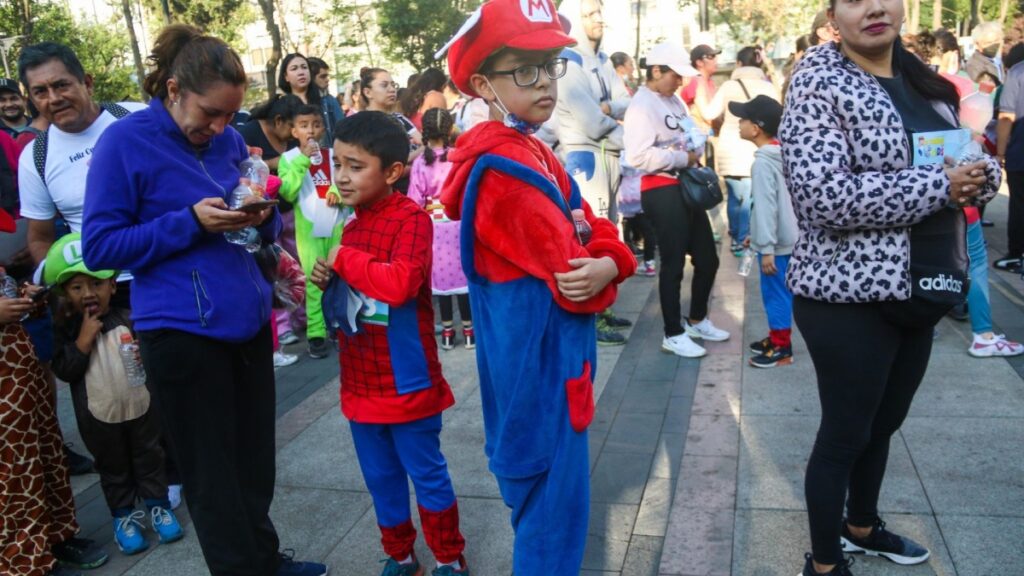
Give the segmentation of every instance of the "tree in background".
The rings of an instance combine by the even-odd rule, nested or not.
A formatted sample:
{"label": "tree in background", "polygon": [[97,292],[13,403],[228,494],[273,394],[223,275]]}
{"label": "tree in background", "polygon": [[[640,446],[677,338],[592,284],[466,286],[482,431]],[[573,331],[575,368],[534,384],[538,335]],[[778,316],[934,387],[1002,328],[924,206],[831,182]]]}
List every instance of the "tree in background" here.
{"label": "tree in background", "polygon": [[481,0],[380,0],[376,5],[378,24],[386,55],[396,60],[410,63],[418,72],[435,64],[434,53],[444,45],[465,20],[468,13],[477,8],[481,4]]}
{"label": "tree in background", "polygon": [[168,23],[165,7],[169,10],[171,21],[193,25],[208,34],[218,37],[234,47],[239,46],[244,40],[241,36],[241,32],[246,25],[255,21],[256,13],[251,3],[246,0],[141,0],[150,17],[150,22],[154,30],[158,30]]}
{"label": "tree in background", "polygon": [[8,55],[12,76],[17,77],[16,62],[18,53],[23,46],[46,41],[52,41],[66,44],[76,52],[85,70],[94,80],[94,95],[97,100],[141,100],[141,92],[138,85],[133,79],[133,67],[130,60],[131,49],[123,18],[117,16],[111,22],[95,24],[89,23],[79,24],[75,22],[66,3],[57,1],[20,0],[16,2],[0,2],[0,36],[23,36],[14,46]]}

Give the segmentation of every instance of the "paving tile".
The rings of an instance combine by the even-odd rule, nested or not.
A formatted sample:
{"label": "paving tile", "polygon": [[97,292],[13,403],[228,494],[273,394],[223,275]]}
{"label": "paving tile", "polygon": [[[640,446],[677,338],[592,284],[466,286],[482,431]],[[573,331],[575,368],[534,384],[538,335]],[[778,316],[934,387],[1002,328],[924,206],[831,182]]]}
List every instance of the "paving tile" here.
{"label": "paving tile", "polygon": [[[991,517],[966,516],[939,514],[937,520],[959,574],[964,575],[993,575],[1019,572],[1024,564],[1024,515],[1019,505],[1014,516]],[[1013,509],[1006,512],[1014,513]]]}
{"label": "paving tile", "polygon": [[738,452],[739,425],[736,418],[730,415],[693,415],[690,420],[690,427],[688,431],[684,456],[690,454],[704,456],[736,456]]}
{"label": "paving tile", "polygon": [[684,506],[674,506],[665,539],[659,571],[662,575],[673,576],[705,574],[712,575],[729,574],[733,547],[734,510],[693,508]]}
{"label": "paving tile", "polygon": [[630,542],[622,572],[622,576],[657,576],[663,544],[663,537],[635,535]]}
{"label": "paving tile", "polygon": [[737,458],[725,456],[703,456],[687,455],[683,462],[673,504],[686,507],[730,509],[736,505]]}
{"label": "paving tile", "polygon": [[626,395],[619,408],[620,412],[633,413],[654,414],[661,415],[665,413],[668,401],[672,392],[673,382],[669,381],[643,381],[634,377],[631,382]]}
{"label": "paving tile", "polygon": [[640,357],[636,368],[632,376],[633,380],[656,381],[672,381],[679,366],[679,357],[673,354],[663,352],[659,350],[655,351],[646,351]]}
{"label": "paving tile", "polygon": [[647,483],[637,515],[633,533],[637,535],[660,537],[664,537],[667,526],[670,510],[673,500],[672,483],[670,479],[660,478],[650,478]]}
{"label": "paving tile", "polygon": [[622,570],[629,545],[629,540],[607,540],[597,535],[588,535],[582,566],[583,570],[618,573]]}
{"label": "paving tile", "polygon": [[651,478],[663,478],[676,480],[685,445],[686,438],[685,434],[663,432],[659,438],[651,473]]}
{"label": "paving tile", "polygon": [[607,436],[603,450],[605,452],[623,452],[652,454],[656,451],[662,427],[663,417],[659,414],[624,413],[620,410],[615,419]]}
{"label": "paving tile", "polygon": [[[972,358],[960,349],[949,353],[933,353],[925,376],[915,396],[910,414],[914,416],[962,416],[974,418],[987,417],[1020,417],[1024,412],[1024,396],[1021,392],[1021,378],[1006,361],[998,358],[981,360]],[[972,371],[965,369],[965,364],[971,368],[976,368],[984,377],[973,377]]]}
{"label": "paving tile", "polygon": [[936,513],[949,514],[1005,516],[1010,510],[1019,515],[1024,501],[1024,463],[1019,448],[1024,437],[1024,418],[926,418],[912,417],[907,419],[902,432]]}
{"label": "paving tile", "polygon": [[619,503],[640,505],[643,493],[649,474],[653,456],[649,454],[623,453],[604,452],[600,456],[591,476],[591,502]]}
{"label": "paving tile", "polygon": [[663,424],[663,433],[685,434],[689,431],[692,404],[693,400],[693,396],[672,396],[669,401]]}
{"label": "paving tile", "polygon": [[639,506],[630,504],[617,504],[596,502],[591,504],[588,528],[588,533],[606,540],[629,541],[635,529],[635,524],[638,512]]}
{"label": "paving tile", "polygon": [[[702,371],[702,376],[698,381],[695,388],[692,412],[695,415],[725,415],[738,416],[740,412],[740,402],[741,382],[739,376],[734,379],[730,376],[718,378],[711,380],[705,378]],[[738,357],[734,356],[735,361],[739,362]]]}

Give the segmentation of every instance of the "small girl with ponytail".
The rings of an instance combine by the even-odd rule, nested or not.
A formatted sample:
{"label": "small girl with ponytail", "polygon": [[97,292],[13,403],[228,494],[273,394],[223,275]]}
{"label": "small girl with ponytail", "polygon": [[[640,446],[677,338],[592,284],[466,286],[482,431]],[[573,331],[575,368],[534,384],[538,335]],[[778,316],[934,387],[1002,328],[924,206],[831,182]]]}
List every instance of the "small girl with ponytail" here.
{"label": "small girl with ponytail", "polygon": [[475,345],[468,295],[468,283],[461,265],[460,254],[460,224],[446,218],[440,199],[441,190],[451,166],[448,160],[449,150],[452,146],[454,120],[448,111],[441,108],[430,108],[422,115],[423,137],[426,144],[423,154],[415,159],[412,166],[408,196],[429,212],[434,219],[434,231],[432,277],[433,294],[439,298],[442,326],[441,348],[447,350],[453,349],[455,337],[453,296],[457,297],[466,349],[473,349]]}

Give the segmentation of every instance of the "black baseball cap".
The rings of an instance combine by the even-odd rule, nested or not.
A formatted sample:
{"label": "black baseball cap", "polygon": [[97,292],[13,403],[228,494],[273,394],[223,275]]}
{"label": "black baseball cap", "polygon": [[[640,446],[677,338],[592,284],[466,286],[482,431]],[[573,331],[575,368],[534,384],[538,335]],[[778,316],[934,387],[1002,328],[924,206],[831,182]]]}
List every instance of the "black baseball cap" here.
{"label": "black baseball cap", "polygon": [[783,108],[781,104],[771,97],[763,95],[759,95],[748,102],[730,102],[728,106],[730,113],[741,119],[746,119],[757,125],[766,133],[773,137],[777,135],[783,112]]}
{"label": "black baseball cap", "polygon": [[4,90],[13,92],[19,95],[21,95],[19,84],[15,80],[7,78],[0,78],[0,91],[4,91]]}
{"label": "black baseball cap", "polygon": [[696,63],[707,56],[716,56],[721,53],[721,50],[717,50],[706,44],[702,44],[693,48],[690,53],[690,58],[691,64],[696,65]]}

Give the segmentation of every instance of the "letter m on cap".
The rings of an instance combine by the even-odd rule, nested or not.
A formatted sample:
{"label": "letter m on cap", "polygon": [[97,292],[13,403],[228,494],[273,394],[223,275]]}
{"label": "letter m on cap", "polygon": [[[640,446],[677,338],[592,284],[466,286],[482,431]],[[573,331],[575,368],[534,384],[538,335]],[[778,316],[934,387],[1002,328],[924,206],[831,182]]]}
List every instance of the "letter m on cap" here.
{"label": "letter m on cap", "polygon": [[554,21],[554,11],[549,0],[520,0],[521,11],[526,18],[532,22],[550,22]]}

